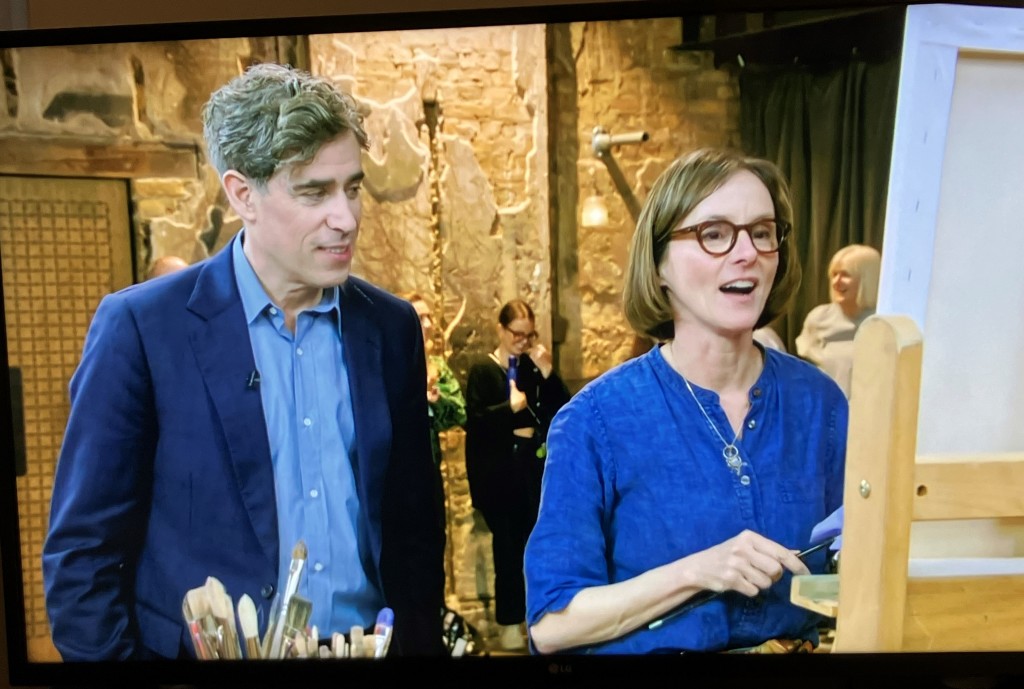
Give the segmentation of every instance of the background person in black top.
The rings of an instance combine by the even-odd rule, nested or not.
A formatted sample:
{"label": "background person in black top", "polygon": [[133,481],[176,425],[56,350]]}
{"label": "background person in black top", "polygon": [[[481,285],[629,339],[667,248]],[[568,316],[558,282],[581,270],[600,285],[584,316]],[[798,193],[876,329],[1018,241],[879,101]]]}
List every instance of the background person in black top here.
{"label": "background person in black top", "polygon": [[[498,348],[471,366],[467,383],[466,464],[472,503],[481,513],[493,535],[496,622],[505,626],[501,641],[506,649],[524,648],[525,594],[523,556],[526,543],[537,517],[546,450],[545,441],[551,418],[570,399],[566,386],[554,370],[551,352],[538,342],[533,309],[524,301],[516,299],[505,304],[499,312],[497,328]],[[516,379],[509,380],[509,357],[517,358]]]}

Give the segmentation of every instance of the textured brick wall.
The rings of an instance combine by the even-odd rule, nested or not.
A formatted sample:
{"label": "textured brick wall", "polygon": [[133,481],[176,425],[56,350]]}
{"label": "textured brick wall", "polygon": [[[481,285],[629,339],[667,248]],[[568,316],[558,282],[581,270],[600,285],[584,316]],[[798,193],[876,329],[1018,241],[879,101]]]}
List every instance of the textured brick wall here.
{"label": "textured brick wall", "polygon": [[[495,321],[498,308],[513,296],[527,299],[536,309],[540,331],[547,334],[550,315],[545,44],[543,26],[341,34],[310,37],[312,71],[332,77],[364,105],[372,144],[366,162],[367,174],[364,218],[355,271],[394,291],[414,290],[429,297],[443,326],[453,330],[447,345],[453,367],[463,378],[471,361],[496,347]],[[444,436],[444,470],[448,508],[448,602],[487,634],[494,631],[484,600],[494,591],[490,536],[471,506],[465,475],[464,433],[457,428]],[[461,308],[464,315],[453,325]]]}
{"label": "textured brick wall", "polygon": [[[633,336],[620,309],[623,280],[634,223],[603,162],[594,156],[591,144],[593,127],[600,126],[615,134],[643,130],[650,134],[649,142],[613,148],[613,157],[640,204],[656,177],[675,158],[693,148],[710,145],[739,146],[739,99],[737,78],[730,72],[714,68],[710,53],[678,53],[668,48],[681,42],[681,22],[677,19],[579,23],[553,29],[551,39],[553,97],[563,104],[575,104],[575,111],[563,105],[565,116],[554,119],[552,138],[559,142],[555,164],[560,173],[576,176],[575,198],[559,198],[560,207],[555,231],[559,248],[558,265],[563,268],[558,285],[559,310],[570,325],[566,345],[560,353],[561,368],[567,377],[587,379],[626,359]],[[579,228],[579,209],[585,197],[597,193],[606,200],[611,217],[607,228]]]}
{"label": "textured brick wall", "polygon": [[[372,146],[368,156],[364,220],[355,270],[387,288],[399,291],[413,289],[431,298],[444,326],[453,321],[465,299],[465,312],[450,341],[453,368],[464,375],[471,359],[497,346],[494,328],[498,307],[513,297],[524,297],[534,305],[542,333],[547,331],[550,310],[545,59],[543,26],[341,34],[310,38],[312,70],[332,77],[365,106]],[[437,124],[431,137],[428,110],[436,112]],[[439,204],[430,203],[436,192]]]}

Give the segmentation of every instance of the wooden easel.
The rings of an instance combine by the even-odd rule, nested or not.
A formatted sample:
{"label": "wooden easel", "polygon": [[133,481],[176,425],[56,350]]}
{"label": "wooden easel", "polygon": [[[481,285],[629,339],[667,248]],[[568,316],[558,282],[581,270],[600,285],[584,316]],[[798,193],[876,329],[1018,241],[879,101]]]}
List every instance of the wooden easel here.
{"label": "wooden easel", "polygon": [[844,523],[839,574],[793,577],[791,602],[837,618],[834,652],[1024,650],[1024,563],[1021,558],[909,561],[911,521],[1015,517],[1024,516],[1024,453],[926,456],[916,455],[918,409],[923,341],[915,322],[905,316],[874,316],[865,321],[856,334],[844,498]]}

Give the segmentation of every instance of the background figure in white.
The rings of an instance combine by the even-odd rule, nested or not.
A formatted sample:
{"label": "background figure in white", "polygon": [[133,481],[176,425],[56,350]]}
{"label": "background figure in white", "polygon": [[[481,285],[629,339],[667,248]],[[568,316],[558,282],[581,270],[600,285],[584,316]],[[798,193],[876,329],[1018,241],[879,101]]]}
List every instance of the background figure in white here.
{"label": "background figure in white", "polygon": [[795,341],[797,354],[815,364],[834,379],[849,398],[853,356],[853,340],[857,329],[864,320],[876,311],[880,265],[880,253],[868,245],[853,244],[842,248],[831,259],[828,272],[830,283],[831,303],[817,306],[808,313],[801,332]]}
{"label": "background figure in white", "polygon": [[753,339],[762,345],[767,348],[772,348],[782,352],[787,352],[785,344],[781,337],[771,326],[765,326],[754,330],[753,335]]}

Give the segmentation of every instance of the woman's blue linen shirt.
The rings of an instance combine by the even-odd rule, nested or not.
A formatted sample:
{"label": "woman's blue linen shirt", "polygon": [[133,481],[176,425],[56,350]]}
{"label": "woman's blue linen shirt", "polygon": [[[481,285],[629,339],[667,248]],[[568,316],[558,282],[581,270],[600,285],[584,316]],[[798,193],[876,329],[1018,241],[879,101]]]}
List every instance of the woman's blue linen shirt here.
{"label": "woman's blue linen shirt", "polygon": [[[848,419],[848,402],[836,384],[817,368],[792,356],[767,348],[762,373],[749,392],[750,406],[736,445],[744,462],[739,476],[727,467],[722,455],[723,443],[710,427],[682,380],[656,347],[646,354],[621,365],[587,385],[556,415],[550,430],[539,517],[526,548],[527,621],[531,626],[547,613],[564,609],[581,589],[624,581],[659,566],[720,543],[748,528],[794,550],[807,548],[812,527],[841,505]],[[616,640],[574,650],[578,652],[632,654],[672,651],[715,651],[758,644],[769,638],[816,638],[817,614],[789,604],[789,574],[754,599],[732,591],[650,631],[644,626]],[[728,439],[734,435],[716,393],[693,385],[694,392],[720,433]],[[820,552],[806,562],[813,573],[824,571],[826,553]]]}

